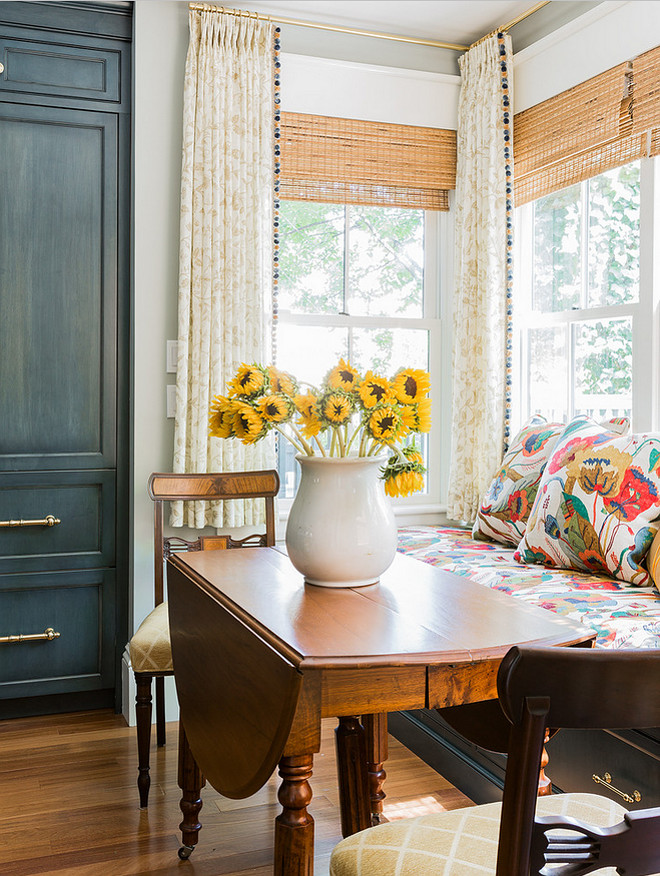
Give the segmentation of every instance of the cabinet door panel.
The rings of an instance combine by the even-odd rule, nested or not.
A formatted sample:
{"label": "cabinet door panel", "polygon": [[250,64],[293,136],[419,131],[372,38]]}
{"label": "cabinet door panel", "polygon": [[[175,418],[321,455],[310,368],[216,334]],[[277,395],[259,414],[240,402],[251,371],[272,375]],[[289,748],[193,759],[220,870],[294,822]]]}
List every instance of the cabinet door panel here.
{"label": "cabinet door panel", "polygon": [[0,104],[0,140],[4,157],[0,165],[0,334],[0,470],[112,467],[115,462],[116,312],[117,280],[116,238],[117,230],[117,120],[112,115],[65,109]]}
{"label": "cabinet door panel", "polygon": [[0,643],[0,699],[112,688],[114,682],[112,636],[114,617],[114,572],[107,570],[53,572],[15,576],[5,575],[0,578],[0,637],[40,634],[50,627],[61,635],[57,638],[16,643]]}
{"label": "cabinet door panel", "polygon": [[[3,473],[0,477],[0,529],[0,573],[38,571],[45,569],[77,569],[114,565],[114,527],[102,523],[113,519],[115,504],[115,474],[111,471],[84,471],[66,472]],[[23,521],[46,520],[49,514],[60,522],[50,525],[36,524],[16,525]]]}
{"label": "cabinet door panel", "polygon": [[53,42],[43,42],[20,40],[0,36],[0,55],[4,60],[4,73],[1,90],[5,92],[72,97],[111,101],[119,101],[119,76],[120,52],[100,49],[92,49]]}

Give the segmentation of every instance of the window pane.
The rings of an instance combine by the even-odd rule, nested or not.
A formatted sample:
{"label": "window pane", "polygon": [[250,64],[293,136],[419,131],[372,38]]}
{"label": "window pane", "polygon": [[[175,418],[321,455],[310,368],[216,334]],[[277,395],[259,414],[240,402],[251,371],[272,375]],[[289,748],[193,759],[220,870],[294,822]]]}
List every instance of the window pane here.
{"label": "window pane", "polygon": [[639,162],[635,162],[602,174],[589,181],[589,271],[588,300],[589,306],[607,306],[637,301],[639,297],[639,269],[640,169]]}
{"label": "window pane", "polygon": [[370,370],[389,378],[402,367],[408,367],[429,370],[429,340],[427,331],[384,328],[372,329],[359,328],[352,331],[351,364],[363,373]]}
{"label": "window pane", "polygon": [[541,413],[552,422],[566,422],[568,418],[567,377],[567,356],[566,333],[563,327],[532,329],[528,331],[529,404],[529,413]]}
{"label": "window pane", "polygon": [[278,327],[278,348],[277,367],[292,374],[299,380],[315,386],[319,385],[329,370],[336,365],[340,358],[348,358],[348,329],[293,325],[280,323]]}
{"label": "window pane", "polygon": [[422,210],[358,206],[352,206],[350,210],[349,251],[349,287],[347,297],[347,311],[353,316],[402,316],[420,319],[423,315],[424,217]]}
{"label": "window pane", "polygon": [[280,243],[279,306],[296,313],[335,313],[343,311],[344,263],[344,206],[305,202],[282,201],[280,205]]}
{"label": "window pane", "polygon": [[632,318],[621,318],[577,323],[574,327],[575,363],[575,413],[586,413],[598,419],[616,416],[631,416],[632,406]]}
{"label": "window pane", "polygon": [[532,301],[532,309],[548,312],[562,311],[580,306],[581,269],[581,188],[579,183],[540,199],[534,204],[534,259]]}

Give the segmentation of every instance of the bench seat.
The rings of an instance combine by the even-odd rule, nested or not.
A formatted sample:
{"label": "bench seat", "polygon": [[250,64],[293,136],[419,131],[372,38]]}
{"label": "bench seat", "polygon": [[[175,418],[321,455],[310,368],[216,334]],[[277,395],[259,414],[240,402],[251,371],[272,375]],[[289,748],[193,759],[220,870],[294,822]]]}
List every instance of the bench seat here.
{"label": "bench seat", "polygon": [[469,529],[446,526],[420,526],[405,526],[399,530],[399,551],[413,557],[509,594],[526,602],[552,611],[574,622],[588,625],[597,632],[596,646],[608,648],[660,648],[660,594],[655,586],[639,587],[609,577],[536,565],[523,565],[513,559],[514,549],[497,543],[476,540]]}

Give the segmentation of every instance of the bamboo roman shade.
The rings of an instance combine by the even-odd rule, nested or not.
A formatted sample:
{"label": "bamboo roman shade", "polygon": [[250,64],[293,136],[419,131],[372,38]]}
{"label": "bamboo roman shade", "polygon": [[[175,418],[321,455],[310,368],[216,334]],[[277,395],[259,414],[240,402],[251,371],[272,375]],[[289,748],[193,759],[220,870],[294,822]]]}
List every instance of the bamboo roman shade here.
{"label": "bamboo roman shade", "polygon": [[629,62],[622,63],[589,80],[524,111],[514,116],[514,185],[515,203],[519,205],[639,158],[660,153],[660,46]]}
{"label": "bamboo roman shade", "polygon": [[649,156],[660,154],[660,47],[656,47],[633,60],[633,77],[634,81],[633,104],[633,131],[647,136],[649,140]]}
{"label": "bamboo roman shade", "polygon": [[633,135],[629,110],[631,81],[629,65],[624,63],[514,116],[514,191],[516,205],[522,204],[640,157],[643,150],[642,137]]}
{"label": "bamboo roman shade", "polygon": [[284,199],[428,209],[445,211],[449,209],[448,190],[455,187],[456,163],[456,131],[283,112],[280,124],[281,161],[280,184],[280,197]]}

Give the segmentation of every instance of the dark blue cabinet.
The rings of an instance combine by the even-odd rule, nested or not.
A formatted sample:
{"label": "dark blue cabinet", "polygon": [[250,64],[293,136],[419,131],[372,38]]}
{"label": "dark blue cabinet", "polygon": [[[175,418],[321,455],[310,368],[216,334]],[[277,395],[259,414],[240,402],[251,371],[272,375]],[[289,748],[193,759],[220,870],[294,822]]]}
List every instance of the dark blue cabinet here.
{"label": "dark blue cabinet", "polygon": [[[118,704],[120,655],[127,638],[129,411],[130,80],[131,4],[0,2],[0,380],[0,717]],[[41,633],[50,626],[60,636],[16,643],[14,637]]]}

